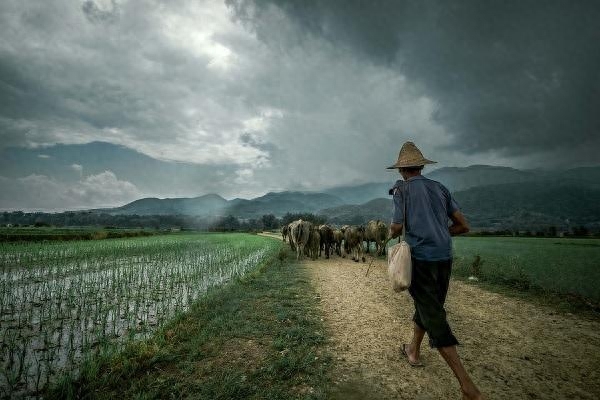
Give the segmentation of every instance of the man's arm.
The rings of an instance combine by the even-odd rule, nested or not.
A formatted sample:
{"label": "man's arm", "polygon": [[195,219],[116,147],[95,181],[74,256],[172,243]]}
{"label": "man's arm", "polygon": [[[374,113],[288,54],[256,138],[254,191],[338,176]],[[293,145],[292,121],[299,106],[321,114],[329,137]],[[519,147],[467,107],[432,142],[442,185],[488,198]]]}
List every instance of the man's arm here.
{"label": "man's arm", "polygon": [[458,210],[452,213],[450,217],[452,224],[449,228],[450,234],[453,236],[458,235],[469,232],[469,226],[464,215]]}

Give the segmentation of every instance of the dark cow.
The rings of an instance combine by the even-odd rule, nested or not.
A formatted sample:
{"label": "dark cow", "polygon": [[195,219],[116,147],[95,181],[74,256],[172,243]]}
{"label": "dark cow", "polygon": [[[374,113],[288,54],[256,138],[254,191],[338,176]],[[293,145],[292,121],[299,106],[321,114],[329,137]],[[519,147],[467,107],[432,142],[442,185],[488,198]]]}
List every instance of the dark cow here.
{"label": "dark cow", "polygon": [[287,237],[289,233],[289,224],[285,224],[281,227],[282,239],[283,237],[283,242],[285,242]]}
{"label": "dark cow", "polygon": [[318,226],[312,226],[310,230],[309,238],[307,243],[308,255],[312,260],[316,260],[320,255],[320,248],[321,238],[320,231]]}
{"label": "dark cow", "polygon": [[320,237],[319,256],[321,256],[321,250],[324,250],[326,259],[329,259],[331,246],[333,242],[333,229],[327,225],[321,225],[319,228]]}

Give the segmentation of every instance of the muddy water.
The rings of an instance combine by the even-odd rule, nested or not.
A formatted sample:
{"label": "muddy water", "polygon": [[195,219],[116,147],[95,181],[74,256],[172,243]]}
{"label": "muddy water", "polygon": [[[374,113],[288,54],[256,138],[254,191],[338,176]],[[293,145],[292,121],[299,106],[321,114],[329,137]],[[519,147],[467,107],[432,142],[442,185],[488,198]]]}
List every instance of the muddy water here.
{"label": "muddy water", "polygon": [[145,337],[178,312],[185,311],[189,305],[211,287],[220,285],[254,266],[264,258],[268,248],[261,248],[243,256],[237,250],[220,249],[218,254],[200,251],[179,255],[175,258],[163,257],[114,258],[110,260],[65,261],[64,265],[56,265],[22,268],[5,268],[0,278],[0,397],[32,395],[45,386],[62,371],[75,373],[83,358],[104,348],[119,346],[129,341]]}

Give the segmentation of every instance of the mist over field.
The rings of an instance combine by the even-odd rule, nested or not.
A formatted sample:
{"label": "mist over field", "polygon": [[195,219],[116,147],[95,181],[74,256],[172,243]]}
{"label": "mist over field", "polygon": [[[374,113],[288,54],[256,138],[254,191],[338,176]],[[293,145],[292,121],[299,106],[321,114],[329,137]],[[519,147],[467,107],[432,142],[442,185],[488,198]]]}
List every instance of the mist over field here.
{"label": "mist over field", "polygon": [[[48,212],[122,206],[142,198],[192,198],[214,193],[228,200],[258,198],[270,192],[329,192],[337,188],[374,184],[391,185],[399,175],[384,168],[394,162],[403,141],[413,140],[428,158],[439,162],[424,172],[481,165],[510,167],[526,173],[546,172],[547,177],[575,168],[599,166],[600,53],[596,49],[600,39],[600,8],[595,1],[502,2],[382,1],[377,2],[212,0],[203,1],[105,0],[27,2],[7,0],[0,4],[0,209]],[[362,202],[387,195],[383,189],[379,196],[363,195]],[[586,180],[584,169],[571,176]]]}

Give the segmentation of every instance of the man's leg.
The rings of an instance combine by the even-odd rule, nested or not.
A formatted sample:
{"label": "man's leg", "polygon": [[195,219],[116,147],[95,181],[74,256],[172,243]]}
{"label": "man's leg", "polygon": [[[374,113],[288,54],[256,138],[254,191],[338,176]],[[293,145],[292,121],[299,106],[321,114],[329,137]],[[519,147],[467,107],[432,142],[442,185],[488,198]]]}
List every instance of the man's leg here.
{"label": "man's leg", "polygon": [[407,345],[405,349],[410,362],[413,363],[417,363],[420,358],[420,352],[421,344],[425,334],[427,332],[416,323],[414,323],[413,338],[412,336],[411,343]]}
{"label": "man's leg", "polygon": [[410,345],[412,350],[419,350],[421,342],[425,333],[429,334],[431,347],[439,347],[459,344],[447,324],[444,306],[445,295],[440,295],[440,286],[436,262],[429,262],[413,259],[413,273],[411,286],[409,288],[409,292],[414,301],[415,311],[413,318],[414,325],[413,336]]}
{"label": "man's leg", "polygon": [[463,399],[467,399],[469,400],[474,399],[478,400],[485,399],[473,382],[465,369],[459,357],[455,346],[449,346],[447,347],[440,347],[438,350],[453,372],[458,380],[463,394]]}
{"label": "man's leg", "polygon": [[[415,301],[416,312],[414,320],[420,330],[426,329],[429,336],[430,345],[438,350],[457,378],[461,387],[464,399],[482,399],[481,394],[470,378],[463,366],[456,350],[457,341],[452,332],[446,318],[446,313],[444,309],[444,304],[450,278],[451,262],[425,262],[417,260],[413,265],[413,282],[417,283],[410,291]],[[418,343],[420,333],[415,329],[413,340]]]}

